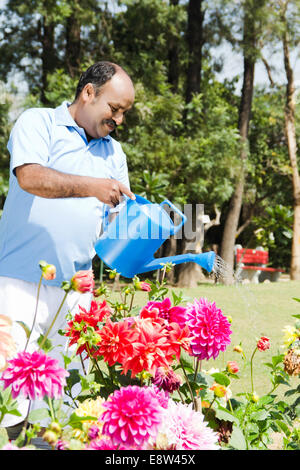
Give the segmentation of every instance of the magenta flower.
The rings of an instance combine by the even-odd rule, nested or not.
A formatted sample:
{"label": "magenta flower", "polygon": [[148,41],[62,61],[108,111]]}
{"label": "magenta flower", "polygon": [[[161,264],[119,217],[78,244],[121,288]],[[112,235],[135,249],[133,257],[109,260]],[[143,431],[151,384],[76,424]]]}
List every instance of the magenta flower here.
{"label": "magenta flower", "polygon": [[158,316],[166,320],[170,323],[174,322],[179,324],[181,328],[184,328],[187,320],[186,313],[186,308],[181,306],[171,306],[171,302],[170,298],[166,298],[161,302],[155,301],[151,301],[146,304],[145,309],[151,310],[155,308],[159,310]]}
{"label": "magenta flower", "polygon": [[63,396],[63,389],[66,384],[65,378],[70,374],[66,370],[60,367],[58,361],[48,356],[42,351],[36,351],[32,353],[26,352],[19,352],[16,357],[9,361],[7,369],[2,374],[1,379],[4,383],[4,389],[12,385],[12,397],[15,398],[22,394],[27,398],[34,399],[42,399],[45,395],[56,399]]}
{"label": "magenta flower", "polygon": [[167,408],[168,406],[169,399],[169,395],[165,390],[161,390],[154,384],[150,387],[149,387],[152,391],[154,396],[157,400],[159,404],[162,408]]}
{"label": "magenta flower", "polygon": [[210,303],[204,298],[200,298],[198,301],[196,298],[193,304],[189,303],[186,308],[187,322],[192,339],[190,344],[192,355],[197,357],[199,360],[212,358],[216,359],[220,352],[225,350],[227,346],[231,342],[230,337],[232,333],[228,319],[216,305],[215,302]]}
{"label": "magenta flower", "polygon": [[161,426],[159,428],[159,434],[164,435],[167,441],[167,447],[176,450],[215,450],[219,449],[217,444],[218,440],[218,434],[211,429],[204,420],[202,413],[194,411],[192,408],[192,404],[187,405],[180,402],[176,403],[170,399],[168,408],[164,412]]}
{"label": "magenta flower", "polygon": [[107,410],[101,415],[101,422],[103,422],[103,434],[109,436],[114,444],[120,444],[131,447],[137,446],[140,450],[147,444],[150,439],[156,437],[157,429],[161,421],[162,409],[151,387],[139,387],[135,385],[121,388],[113,393],[103,405]]}
{"label": "magenta flower", "polygon": [[180,376],[174,372],[172,368],[159,367],[156,371],[155,376],[151,379],[153,384],[161,388],[167,392],[171,393],[179,389],[182,383],[182,380]]}

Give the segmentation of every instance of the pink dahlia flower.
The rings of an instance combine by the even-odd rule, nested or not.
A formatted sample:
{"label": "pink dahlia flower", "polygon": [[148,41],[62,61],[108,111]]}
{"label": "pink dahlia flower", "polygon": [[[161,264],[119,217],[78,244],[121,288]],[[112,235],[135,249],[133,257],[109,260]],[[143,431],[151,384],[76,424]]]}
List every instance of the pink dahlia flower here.
{"label": "pink dahlia flower", "polygon": [[217,444],[218,440],[218,434],[211,429],[204,420],[202,413],[194,411],[192,408],[192,404],[187,405],[180,402],[176,403],[172,400],[169,400],[169,406],[164,412],[161,426],[159,428],[159,434],[164,436],[167,442],[167,447],[176,450],[215,450],[219,449]]}
{"label": "pink dahlia flower", "polygon": [[93,292],[94,288],[94,275],[92,270],[83,270],[75,273],[71,280],[71,288],[76,291],[81,293],[92,292]]}
{"label": "pink dahlia flower", "polygon": [[15,445],[10,442],[6,444],[0,449],[3,450],[13,451],[17,451],[22,450],[20,451],[27,450],[32,450],[32,448],[24,446],[25,447],[19,447]]}
{"label": "pink dahlia flower", "polygon": [[63,389],[66,384],[65,378],[70,374],[66,370],[60,367],[58,361],[48,356],[42,351],[36,351],[32,353],[26,352],[19,352],[16,357],[9,361],[7,369],[2,374],[1,378],[4,383],[4,389],[12,385],[12,397],[15,398],[22,394],[27,398],[34,399],[42,399],[45,395],[56,399],[63,396]]}
{"label": "pink dahlia flower", "polygon": [[162,409],[151,387],[139,387],[135,385],[121,388],[113,393],[103,405],[107,409],[101,417],[101,421],[104,422],[103,429],[103,434],[109,436],[114,444],[120,444],[131,447],[137,446],[140,450],[146,445],[151,438],[155,440],[158,426],[161,420]]}
{"label": "pink dahlia flower", "polygon": [[216,359],[220,352],[225,350],[228,344],[230,344],[230,336],[232,333],[228,319],[216,305],[215,302],[210,303],[204,298],[200,298],[198,301],[196,298],[193,304],[189,303],[186,308],[187,322],[192,339],[190,345],[192,355],[197,357],[199,360],[212,358]]}
{"label": "pink dahlia flower", "polygon": [[166,391],[162,390],[160,390],[157,386],[153,384],[151,387],[148,388],[152,389],[152,391],[155,398],[158,400],[159,406],[166,409],[168,406],[169,399],[169,395]]}
{"label": "pink dahlia flower", "polygon": [[179,324],[181,328],[184,328],[187,319],[186,314],[186,308],[181,306],[171,306],[171,302],[170,298],[166,298],[161,302],[155,301],[151,301],[146,304],[145,308],[149,310],[158,309],[159,313],[158,316],[166,320],[170,323],[174,322]]}
{"label": "pink dahlia flower", "polygon": [[118,444],[114,444],[109,438],[103,438],[99,439],[95,439],[90,442],[86,447],[85,450],[134,450],[123,445]]}

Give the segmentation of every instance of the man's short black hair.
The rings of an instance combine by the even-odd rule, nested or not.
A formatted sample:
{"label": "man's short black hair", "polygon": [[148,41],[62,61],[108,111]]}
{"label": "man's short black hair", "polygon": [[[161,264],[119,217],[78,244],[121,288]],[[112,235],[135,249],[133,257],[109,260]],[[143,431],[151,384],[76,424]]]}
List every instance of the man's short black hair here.
{"label": "man's short black hair", "polygon": [[94,87],[96,91],[96,95],[98,93],[100,88],[108,81],[110,80],[117,71],[117,65],[107,61],[101,61],[94,64],[81,74],[77,87],[75,95],[75,100],[78,98],[85,85],[90,82]]}

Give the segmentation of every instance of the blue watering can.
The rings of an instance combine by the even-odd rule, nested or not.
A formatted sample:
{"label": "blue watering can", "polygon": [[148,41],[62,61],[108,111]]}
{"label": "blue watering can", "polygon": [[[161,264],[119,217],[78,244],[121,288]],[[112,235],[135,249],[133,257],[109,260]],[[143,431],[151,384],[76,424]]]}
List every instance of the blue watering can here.
{"label": "blue watering can", "polygon": [[[163,268],[162,264],[170,262],[177,264],[188,262],[194,262],[198,264],[209,272],[213,269],[216,254],[212,251],[198,254],[185,253],[181,255],[158,258],[154,258],[154,254],[166,239],[178,232],[186,221],[186,216],[177,209],[168,199],[159,204],[155,204],[136,194],[136,199],[132,200],[126,197],[124,201],[115,209],[105,211],[103,223],[103,232],[95,245],[95,252],[110,269],[114,269],[124,277],[131,278],[138,274]],[[180,223],[175,225],[162,205],[167,205],[180,216]],[[110,218],[115,210],[119,210],[112,220]]]}

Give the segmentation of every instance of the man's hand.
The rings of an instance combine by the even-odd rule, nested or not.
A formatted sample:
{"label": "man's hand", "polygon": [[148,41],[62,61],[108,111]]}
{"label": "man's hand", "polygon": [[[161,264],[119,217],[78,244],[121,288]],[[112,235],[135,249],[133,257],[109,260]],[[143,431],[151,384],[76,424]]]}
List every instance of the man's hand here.
{"label": "man's hand", "polygon": [[135,199],[135,195],[122,183],[114,179],[94,178],[95,180],[94,184],[90,189],[93,196],[98,198],[99,200],[112,207],[114,207],[120,203],[123,195],[127,196],[131,199]]}
{"label": "man's hand", "polygon": [[20,186],[23,190],[35,195],[46,198],[95,197],[104,203],[113,207],[117,205],[122,199],[123,194],[127,195],[130,199],[135,199],[135,195],[122,183],[112,178],[99,178],[75,175],[63,173],[50,168],[44,167],[38,164],[25,164],[16,168],[15,172]]}

